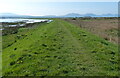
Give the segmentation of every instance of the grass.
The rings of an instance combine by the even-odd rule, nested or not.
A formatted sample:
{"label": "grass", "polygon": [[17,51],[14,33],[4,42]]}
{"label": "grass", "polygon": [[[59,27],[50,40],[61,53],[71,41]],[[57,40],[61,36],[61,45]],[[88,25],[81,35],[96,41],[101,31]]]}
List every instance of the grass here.
{"label": "grass", "polygon": [[120,30],[118,29],[111,29],[105,32],[107,32],[107,33],[113,36],[119,36],[118,32],[120,32]]}
{"label": "grass", "polygon": [[105,40],[82,29],[74,25],[59,19],[54,19],[54,21],[48,24],[39,25],[35,28],[28,29],[30,28],[19,29],[18,33],[9,35],[3,36],[3,53],[2,57],[3,57],[2,63],[3,72],[3,76],[118,76],[118,50],[117,45],[111,43],[106,41]]}
{"label": "grass", "polygon": [[1,34],[0,39],[0,78],[2,75],[2,31],[0,29],[0,36]]}
{"label": "grass", "polygon": [[[97,35],[113,43],[119,44],[118,43],[118,34],[119,36],[118,31],[119,33],[118,26],[118,19],[116,18],[108,18],[110,17],[105,18],[101,18],[97,17],[98,18],[64,18],[63,20],[67,21],[76,25],[76,26],[80,26],[79,27],[84,29],[90,32],[92,32],[92,33]],[[76,20],[73,20],[74,19]]]}

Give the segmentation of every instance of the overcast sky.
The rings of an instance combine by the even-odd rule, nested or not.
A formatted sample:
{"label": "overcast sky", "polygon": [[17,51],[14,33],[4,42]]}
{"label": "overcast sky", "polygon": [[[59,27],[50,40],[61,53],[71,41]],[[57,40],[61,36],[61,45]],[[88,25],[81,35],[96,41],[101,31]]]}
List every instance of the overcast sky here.
{"label": "overcast sky", "polygon": [[118,10],[118,0],[95,0],[97,1],[93,0],[84,0],[84,3],[83,0],[1,0],[0,3],[0,13],[12,13],[24,15],[35,15],[33,16],[42,15],[40,16],[45,15],[64,15],[70,13],[75,13],[84,14],[88,13],[101,14],[105,14],[109,13],[113,14],[117,14]]}

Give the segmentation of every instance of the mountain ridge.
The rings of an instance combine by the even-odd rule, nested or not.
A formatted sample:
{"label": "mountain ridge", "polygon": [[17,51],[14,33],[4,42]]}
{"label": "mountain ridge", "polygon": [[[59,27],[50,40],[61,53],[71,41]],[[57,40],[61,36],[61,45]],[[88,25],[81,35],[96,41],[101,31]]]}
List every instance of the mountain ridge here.
{"label": "mountain ridge", "polygon": [[50,15],[40,16],[34,16],[26,15],[22,15],[11,13],[0,13],[0,16],[3,17],[21,17],[25,18],[23,17],[30,18],[52,18],[65,17],[118,17],[118,15],[117,14],[113,14],[107,13],[109,14],[103,14],[99,15],[91,13],[82,14],[76,13],[69,13],[65,15],[58,16],[54,15]]}

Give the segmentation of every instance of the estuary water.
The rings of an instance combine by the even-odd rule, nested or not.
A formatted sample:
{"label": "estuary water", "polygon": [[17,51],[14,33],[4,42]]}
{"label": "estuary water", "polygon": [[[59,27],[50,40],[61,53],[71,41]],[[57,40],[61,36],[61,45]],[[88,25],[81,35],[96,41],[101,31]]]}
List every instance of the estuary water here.
{"label": "estuary water", "polygon": [[[5,29],[1,27],[10,27],[21,26],[25,26],[29,24],[36,23],[44,22],[49,23],[53,21],[54,20],[42,19],[0,19],[0,30],[1,30]],[[21,22],[22,22],[22,23],[21,24]]]}
{"label": "estuary water", "polygon": [[0,19],[0,24],[2,22],[6,22],[10,23],[11,21],[11,23],[18,22],[25,22],[28,23],[26,22],[30,23],[34,22],[32,23],[37,22],[41,22],[48,21],[48,19]]}

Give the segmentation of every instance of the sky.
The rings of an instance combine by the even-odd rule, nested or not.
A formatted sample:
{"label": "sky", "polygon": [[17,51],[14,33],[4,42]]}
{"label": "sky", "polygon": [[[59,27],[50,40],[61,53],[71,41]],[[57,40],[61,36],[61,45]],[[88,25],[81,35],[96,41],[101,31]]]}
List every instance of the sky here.
{"label": "sky", "polygon": [[107,13],[113,14],[117,14],[118,12],[118,0],[95,0],[97,1],[93,0],[83,0],[85,1],[79,0],[1,0],[0,3],[0,13],[13,13],[23,15],[31,15],[36,16],[51,15],[55,15],[59,16],[60,15],[64,15],[70,13],[77,13],[82,14],[91,13],[100,15],[101,14],[109,14]]}

